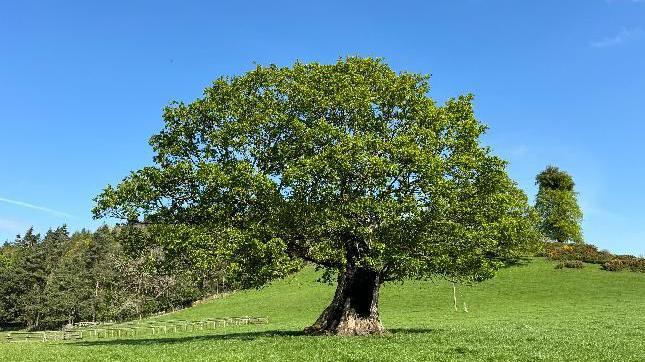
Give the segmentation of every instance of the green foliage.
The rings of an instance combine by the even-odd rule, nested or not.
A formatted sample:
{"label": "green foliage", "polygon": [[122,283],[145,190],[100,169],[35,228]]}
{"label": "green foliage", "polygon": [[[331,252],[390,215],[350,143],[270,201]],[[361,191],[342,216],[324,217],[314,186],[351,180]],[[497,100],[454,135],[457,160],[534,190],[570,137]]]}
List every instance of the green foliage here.
{"label": "green foliage", "polygon": [[[147,246],[145,230],[129,228],[111,229],[103,226],[95,232],[81,231],[70,236],[65,226],[47,232],[43,238],[29,230],[24,237],[18,237],[14,243],[0,247],[0,327],[28,327],[32,329],[52,329],[71,322],[90,321],[125,320],[186,306],[203,296],[227,289],[229,285],[215,285],[226,275],[212,271],[208,273],[177,264],[171,265],[162,261],[166,257],[160,248]],[[124,246],[135,243],[141,246],[135,252],[127,253]]]}
{"label": "green foliage", "polygon": [[580,226],[583,215],[577,201],[577,195],[574,189],[574,183],[571,176],[555,167],[549,166],[536,177],[536,182],[539,186],[535,207],[540,216],[540,230],[547,238],[561,242],[571,241],[577,243],[583,243],[582,231]]}
{"label": "green foliage", "polygon": [[155,225],[155,243],[174,255],[190,255],[196,264],[206,266],[215,261],[225,263],[241,286],[258,286],[298,269],[303,261],[315,263],[333,274],[351,264],[378,271],[381,281],[440,276],[473,281],[489,278],[498,267],[536,239],[535,218],[524,194],[507,175],[504,162],[478,141],[486,128],[474,116],[471,96],[462,96],[438,106],[429,96],[428,77],[417,74],[393,72],[383,61],[367,58],[348,58],[331,65],[295,63],[292,67],[261,66],[241,76],[219,78],[193,104],[175,103],[164,110],[165,128],[149,140],[156,154],[155,165],[134,172],[116,187],[108,186],[96,200],[95,217],[111,216],[136,224]]}
{"label": "green foliage", "polygon": [[572,177],[565,172],[554,166],[548,166],[546,169],[536,176],[536,183],[542,188],[555,190],[570,191],[574,191],[575,184]]}

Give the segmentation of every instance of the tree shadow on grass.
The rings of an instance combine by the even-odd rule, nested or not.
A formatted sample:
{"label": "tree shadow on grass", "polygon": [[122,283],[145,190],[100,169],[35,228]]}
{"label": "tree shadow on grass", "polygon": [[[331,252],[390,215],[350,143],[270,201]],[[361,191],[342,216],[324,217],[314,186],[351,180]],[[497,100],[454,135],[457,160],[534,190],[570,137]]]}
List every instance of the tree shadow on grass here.
{"label": "tree shadow on grass", "polygon": [[245,332],[241,332],[222,334],[210,334],[183,336],[174,336],[150,338],[129,338],[85,341],[73,343],[80,346],[98,346],[121,345],[145,345],[182,343],[196,341],[238,340],[254,340],[258,338],[269,337],[282,337],[305,336],[304,332],[297,331],[271,330],[269,331]]}
{"label": "tree shadow on grass", "polygon": [[534,258],[529,256],[518,256],[518,257],[501,260],[505,263],[504,264],[503,268],[519,267],[527,266],[532,262]]}
{"label": "tree shadow on grass", "polygon": [[389,333],[394,335],[399,334],[418,334],[435,333],[443,331],[441,329],[427,328],[392,328],[394,329],[389,329],[387,330]]}
{"label": "tree shadow on grass", "polygon": [[[319,338],[327,338],[324,336],[316,336],[308,335],[300,330],[270,330],[268,331],[244,332],[221,334],[214,334],[194,335],[177,337],[139,338],[129,338],[102,340],[81,341],[72,343],[75,345],[91,347],[92,346],[110,346],[125,345],[138,346],[184,343],[198,341],[239,340],[244,341],[251,341],[259,338],[276,337],[296,337]],[[419,328],[394,328],[389,330],[384,336],[388,336],[406,334],[421,334],[439,332],[435,329]],[[376,338],[382,337],[380,336],[373,336]]]}

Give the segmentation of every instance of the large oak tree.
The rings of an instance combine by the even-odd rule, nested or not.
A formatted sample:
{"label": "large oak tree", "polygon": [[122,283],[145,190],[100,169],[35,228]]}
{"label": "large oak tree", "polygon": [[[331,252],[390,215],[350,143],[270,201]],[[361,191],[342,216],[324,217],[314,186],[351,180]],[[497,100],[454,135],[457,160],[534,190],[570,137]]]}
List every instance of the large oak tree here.
{"label": "large oak tree", "polygon": [[316,264],[338,280],[334,299],[308,331],[312,333],[347,334],[382,333],[378,307],[379,288],[384,282],[415,278],[445,277],[454,280],[478,281],[491,277],[497,268],[536,238],[535,221],[524,194],[507,175],[504,162],[478,140],[486,129],[474,116],[471,96],[462,96],[439,105],[429,97],[428,76],[410,73],[396,73],[378,59],[348,58],[331,65],[295,63],[292,67],[258,66],[244,75],[220,78],[204,91],[203,97],[189,104],[175,103],[164,109],[165,128],[149,140],[155,152],[154,165],[132,173],[116,187],[108,186],[96,200],[95,217],[111,216],[132,222],[151,225],[168,250],[195,257],[195,263],[207,268],[210,262],[226,260],[230,270],[244,286],[257,286],[296,270],[303,261]]}

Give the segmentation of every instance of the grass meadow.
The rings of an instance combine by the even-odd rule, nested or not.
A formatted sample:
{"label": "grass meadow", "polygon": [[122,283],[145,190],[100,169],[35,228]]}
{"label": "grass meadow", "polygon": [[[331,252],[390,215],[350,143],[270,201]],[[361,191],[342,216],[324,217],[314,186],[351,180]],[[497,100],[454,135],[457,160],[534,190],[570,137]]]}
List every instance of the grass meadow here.
{"label": "grass meadow", "polygon": [[[262,289],[238,292],[221,299],[216,299],[161,318],[196,319],[248,315],[269,317],[269,324],[225,327],[213,330],[129,337],[118,339],[91,339],[69,342],[24,342],[0,343],[0,361],[258,361],[419,361],[426,360],[449,361],[557,361],[645,361],[645,273],[601,271],[597,265],[587,265],[582,269],[554,269],[554,263],[539,258],[527,264],[502,270],[494,279],[474,286],[457,286],[459,312],[454,310],[452,285],[444,281],[412,281],[384,286],[381,293],[381,317],[389,333],[382,336],[360,337],[303,336],[302,329],[312,323],[331,299],[335,287],[317,282],[318,273],[310,268]],[[469,312],[463,311],[464,301]]]}

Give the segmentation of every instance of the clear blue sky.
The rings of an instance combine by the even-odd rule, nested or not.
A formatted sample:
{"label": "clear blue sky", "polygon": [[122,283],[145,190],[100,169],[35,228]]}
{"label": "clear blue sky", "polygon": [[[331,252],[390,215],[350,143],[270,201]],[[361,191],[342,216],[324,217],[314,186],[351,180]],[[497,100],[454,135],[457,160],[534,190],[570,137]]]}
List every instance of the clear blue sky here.
{"label": "clear blue sky", "polygon": [[0,10],[0,240],[12,239],[31,224],[41,232],[66,222],[72,230],[101,225],[91,219],[92,200],[106,184],[118,182],[128,172],[152,162],[147,138],[161,128],[161,108],[172,100],[192,101],[217,76],[241,73],[253,67],[253,63],[289,65],[293,60],[332,62],[343,55],[382,56],[393,68],[433,74],[431,95],[440,101],[469,91],[475,94],[478,117],[491,127],[485,139],[498,155],[510,161],[509,172],[532,199],[535,194],[534,175],[550,163],[569,171],[576,181],[585,218],[583,227],[587,241],[617,252],[645,254],[645,193],[641,192],[645,175],[643,142],[645,106],[645,0],[553,0],[547,1],[447,0],[443,1],[350,2],[346,1],[239,2],[153,1],[2,1]]}

